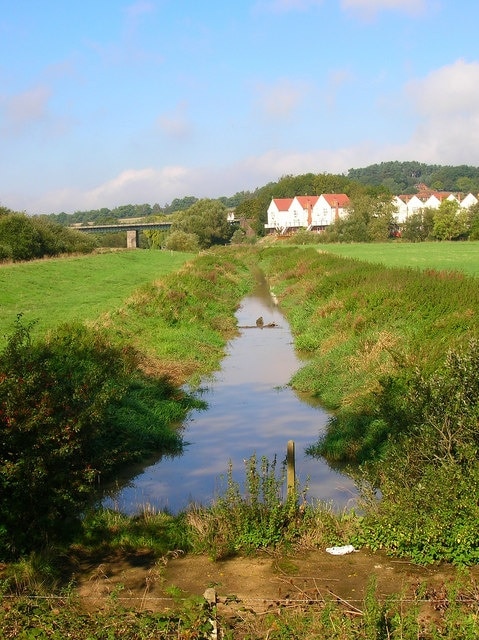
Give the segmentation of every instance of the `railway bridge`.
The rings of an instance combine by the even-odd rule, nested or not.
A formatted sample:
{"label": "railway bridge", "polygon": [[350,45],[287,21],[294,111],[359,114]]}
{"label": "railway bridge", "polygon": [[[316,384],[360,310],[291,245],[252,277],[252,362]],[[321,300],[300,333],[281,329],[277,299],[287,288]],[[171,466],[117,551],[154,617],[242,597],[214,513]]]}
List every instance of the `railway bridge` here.
{"label": "railway bridge", "polygon": [[151,222],[149,223],[132,223],[96,225],[92,225],[79,227],[75,227],[76,230],[88,233],[113,233],[126,231],[127,244],[127,248],[137,248],[139,245],[139,232],[147,230],[168,230],[171,226],[172,222]]}
{"label": "railway bridge", "polygon": [[[172,222],[157,222],[135,223],[125,223],[98,225],[93,225],[74,227],[76,230],[87,233],[113,233],[126,231],[126,238],[127,248],[137,248],[139,245],[139,235],[141,231],[156,229],[166,231],[170,229]],[[233,225],[240,225],[240,220],[232,217],[227,220]]]}

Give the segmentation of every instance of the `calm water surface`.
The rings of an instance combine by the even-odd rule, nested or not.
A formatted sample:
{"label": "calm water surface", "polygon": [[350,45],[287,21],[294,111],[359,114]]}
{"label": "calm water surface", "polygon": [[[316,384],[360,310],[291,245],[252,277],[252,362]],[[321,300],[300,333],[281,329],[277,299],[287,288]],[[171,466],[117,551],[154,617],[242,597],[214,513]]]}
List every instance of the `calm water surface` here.
{"label": "calm water surface", "polygon": [[[109,491],[103,502],[104,506],[117,508],[127,513],[134,513],[146,504],[158,509],[168,508],[171,512],[179,512],[193,502],[208,505],[223,487],[229,461],[232,461],[234,478],[242,485],[244,474],[244,461],[255,453],[258,459],[266,455],[270,461],[276,455],[279,464],[285,459],[288,440],[294,440],[296,455],[296,473],[301,486],[309,485],[308,499],[331,500],[340,507],[350,503],[356,495],[353,483],[349,478],[334,471],[323,461],[306,456],[305,450],[324,430],[329,416],[320,407],[300,397],[286,385],[294,372],[302,366],[295,352],[288,323],[272,299],[266,283],[262,281],[253,295],[244,299],[236,315],[241,329],[241,335],[230,342],[221,369],[208,384],[202,396],[208,405],[207,411],[192,411],[184,427],[184,439],[187,443],[181,456],[165,457],[138,471],[122,488]],[[265,324],[276,323],[276,328],[256,328],[256,319],[261,316]]]}

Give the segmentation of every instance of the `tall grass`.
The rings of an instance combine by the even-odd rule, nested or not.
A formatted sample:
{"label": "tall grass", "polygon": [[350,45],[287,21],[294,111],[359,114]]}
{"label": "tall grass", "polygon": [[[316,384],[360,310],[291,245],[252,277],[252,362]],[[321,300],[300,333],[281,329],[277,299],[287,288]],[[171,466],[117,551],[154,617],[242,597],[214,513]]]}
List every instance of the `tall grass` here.
{"label": "tall grass", "polygon": [[232,338],[237,331],[235,313],[243,297],[254,286],[254,277],[251,266],[256,259],[253,250],[246,248],[233,251],[228,248],[219,248],[199,255],[180,269],[150,284],[138,288],[132,296],[117,310],[100,318],[99,323],[121,342],[133,345],[145,355],[143,366],[147,372],[158,374],[167,373],[181,384],[187,380],[192,383],[199,382],[200,377],[217,370],[223,357],[227,340]]}
{"label": "tall grass", "polygon": [[[330,253],[319,253],[313,249],[273,248],[264,250],[261,255],[262,263],[272,286],[291,324],[297,348],[307,356],[307,364],[293,378],[292,383],[298,390],[312,393],[340,419],[347,435],[343,441],[329,443],[339,449],[327,451],[333,457],[357,458],[360,446],[366,447],[361,454],[367,457],[385,434],[378,422],[376,393],[380,390],[380,381],[388,376],[398,376],[417,367],[422,373],[433,372],[444,359],[450,348],[463,346],[479,333],[479,284],[475,278],[461,274],[403,268],[387,268],[376,264],[338,257]],[[361,443],[369,425],[378,432],[370,441]]]}

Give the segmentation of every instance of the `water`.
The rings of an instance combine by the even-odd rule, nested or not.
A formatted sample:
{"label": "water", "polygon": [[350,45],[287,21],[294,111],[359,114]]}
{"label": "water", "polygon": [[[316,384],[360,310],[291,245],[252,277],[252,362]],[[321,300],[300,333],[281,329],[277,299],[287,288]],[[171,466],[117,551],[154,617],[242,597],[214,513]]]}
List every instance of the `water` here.
{"label": "water", "polygon": [[[209,505],[224,484],[229,461],[233,462],[233,477],[242,484],[244,476],[244,461],[256,454],[258,460],[264,455],[271,461],[276,454],[279,465],[285,458],[288,439],[295,441],[296,473],[301,487],[308,485],[308,498],[332,501],[339,506],[344,506],[353,500],[356,493],[352,481],[347,477],[331,469],[326,462],[306,455],[305,448],[316,441],[325,428],[329,416],[318,405],[299,396],[286,385],[293,374],[302,365],[294,350],[292,338],[288,323],[271,297],[266,282],[261,282],[252,296],[245,298],[236,316],[242,333],[230,343],[220,370],[202,393],[209,409],[191,413],[184,427],[184,438],[187,444],[182,455],[175,457],[163,457],[144,468],[139,467],[136,474],[118,491],[110,491],[103,501],[104,506],[117,508],[127,513],[135,513],[146,504],[158,509],[167,509],[174,513],[182,510],[192,502]],[[265,324],[276,323],[274,328],[256,328],[256,320],[262,316]]]}

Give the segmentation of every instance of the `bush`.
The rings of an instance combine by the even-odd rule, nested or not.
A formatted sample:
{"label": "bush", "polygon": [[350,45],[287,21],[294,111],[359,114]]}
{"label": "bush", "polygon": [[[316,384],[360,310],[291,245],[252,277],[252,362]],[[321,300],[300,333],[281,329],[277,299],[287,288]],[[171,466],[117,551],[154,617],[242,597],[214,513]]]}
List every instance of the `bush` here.
{"label": "bush", "polygon": [[37,259],[46,256],[55,256],[66,253],[90,253],[96,246],[96,240],[78,231],[66,228],[50,221],[45,217],[30,217],[24,214],[9,212],[0,216],[0,236],[2,240],[0,247],[0,261],[11,260],[17,261]]}
{"label": "bush", "polygon": [[177,231],[173,231],[166,236],[165,245],[166,250],[185,252],[197,252],[199,249],[198,239],[195,234],[186,232],[178,229]]}
{"label": "bush", "polygon": [[0,456],[0,515],[2,524],[0,555],[13,554],[33,549],[65,528],[88,496],[101,466],[101,452],[94,450],[93,445],[101,430],[111,402],[124,394],[126,389],[126,375],[135,364],[119,349],[110,345],[103,337],[77,325],[60,328],[47,340],[34,344],[30,337],[31,325],[25,325],[19,316],[13,333],[0,357],[0,431],[2,444]]}
{"label": "bush", "polygon": [[464,350],[449,352],[442,367],[431,376],[418,375],[411,380],[405,394],[404,404],[409,405],[410,426],[403,425],[402,430],[390,444],[384,457],[373,466],[372,484],[380,488],[381,500],[377,502],[370,497],[366,502],[366,514],[363,525],[363,540],[372,548],[384,548],[394,554],[412,557],[416,562],[425,563],[443,560],[459,564],[476,564],[479,560],[479,534],[477,527],[479,508],[477,497],[479,490],[479,469],[477,463],[479,440],[477,429],[479,417],[479,342],[472,339]]}
{"label": "bush", "polygon": [[9,248],[8,252],[14,261],[29,260],[43,256],[42,247],[41,235],[33,223],[31,218],[23,214],[15,214],[0,216],[0,236],[4,245]]}

